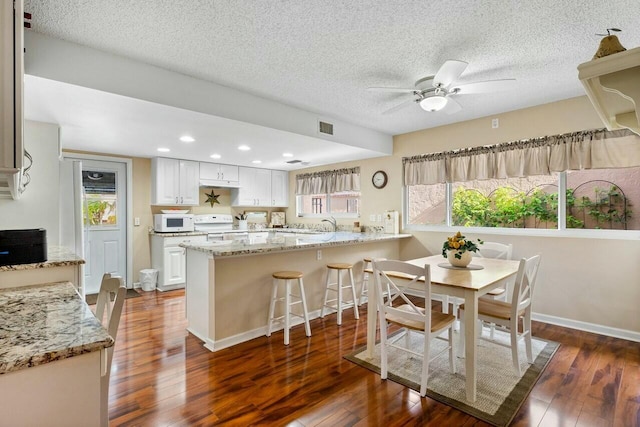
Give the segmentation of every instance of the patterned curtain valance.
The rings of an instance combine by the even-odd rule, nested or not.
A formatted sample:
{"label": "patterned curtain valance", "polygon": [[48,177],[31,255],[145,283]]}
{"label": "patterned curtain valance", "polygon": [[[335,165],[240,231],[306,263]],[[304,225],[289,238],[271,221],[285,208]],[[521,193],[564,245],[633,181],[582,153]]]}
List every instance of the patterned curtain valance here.
{"label": "patterned curtain valance", "polygon": [[604,129],[597,129],[552,136],[548,136],[487,146],[475,147],[403,158],[404,180],[405,185],[431,184],[449,182],[456,182],[496,178],[520,177],[538,175],[544,175],[569,170],[615,168],[640,166],[640,136],[626,130],[608,131]]}
{"label": "patterned curtain valance", "polygon": [[360,167],[321,171],[312,173],[300,174],[296,175],[296,195],[304,195],[332,193],[346,191],[360,191]]}

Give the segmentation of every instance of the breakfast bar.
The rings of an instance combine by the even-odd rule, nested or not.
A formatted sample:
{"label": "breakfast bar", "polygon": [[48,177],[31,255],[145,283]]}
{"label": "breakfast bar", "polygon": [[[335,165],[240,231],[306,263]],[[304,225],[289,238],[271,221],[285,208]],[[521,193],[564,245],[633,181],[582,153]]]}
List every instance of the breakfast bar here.
{"label": "breakfast bar", "polygon": [[319,317],[324,294],[326,263],[344,262],[353,264],[356,285],[359,289],[363,257],[382,258],[398,258],[400,250],[400,239],[412,237],[407,234],[360,233],[340,232],[307,234],[271,232],[263,233],[238,241],[226,241],[181,245],[187,248],[186,308],[189,331],[204,341],[206,349],[216,351],[264,335],[266,331],[271,288],[271,273],[280,270],[298,270],[304,273],[305,292],[310,318]]}

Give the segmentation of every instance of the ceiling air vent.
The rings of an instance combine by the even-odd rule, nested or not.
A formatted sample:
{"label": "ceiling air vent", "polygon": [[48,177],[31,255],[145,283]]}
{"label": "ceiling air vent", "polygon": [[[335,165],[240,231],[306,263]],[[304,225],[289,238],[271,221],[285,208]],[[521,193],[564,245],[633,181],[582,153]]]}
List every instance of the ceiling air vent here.
{"label": "ceiling air vent", "polygon": [[319,121],[319,132],[323,134],[329,135],[333,135],[333,124],[328,123],[321,121]]}
{"label": "ceiling air vent", "polygon": [[302,161],[300,160],[292,160],[288,161],[285,163],[289,164],[293,164],[302,163]]}

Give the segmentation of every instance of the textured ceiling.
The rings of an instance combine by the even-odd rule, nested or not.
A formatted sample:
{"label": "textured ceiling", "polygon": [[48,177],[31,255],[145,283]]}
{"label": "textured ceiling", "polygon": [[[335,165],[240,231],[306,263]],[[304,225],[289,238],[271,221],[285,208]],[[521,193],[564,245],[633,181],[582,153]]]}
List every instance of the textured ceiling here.
{"label": "textured ceiling", "polygon": [[[577,78],[577,65],[592,58],[600,39],[593,34],[611,27],[621,28],[620,41],[628,48],[640,46],[640,20],[637,0],[588,1],[552,0],[504,1],[346,0],[209,0],[25,0],[25,10],[33,14],[32,27],[34,31],[145,62],[393,135],[583,95],[584,91]],[[386,116],[380,113],[408,99],[406,94],[372,92],[365,89],[371,86],[412,87],[416,80],[435,73],[446,59],[460,59],[470,64],[459,82],[506,78],[518,79],[510,92],[460,96],[458,100],[464,109],[456,114],[428,113],[413,105]]]}

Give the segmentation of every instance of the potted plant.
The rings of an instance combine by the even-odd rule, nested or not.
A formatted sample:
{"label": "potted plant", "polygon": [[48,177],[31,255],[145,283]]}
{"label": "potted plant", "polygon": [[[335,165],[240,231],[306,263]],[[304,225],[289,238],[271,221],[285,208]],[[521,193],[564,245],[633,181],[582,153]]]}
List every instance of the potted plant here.
{"label": "potted plant", "polygon": [[472,256],[471,252],[477,252],[479,249],[478,245],[483,243],[479,238],[476,243],[471,240],[466,240],[464,235],[462,235],[459,231],[453,236],[447,238],[442,247],[442,255],[447,258],[450,264],[456,267],[466,267],[471,262]]}

